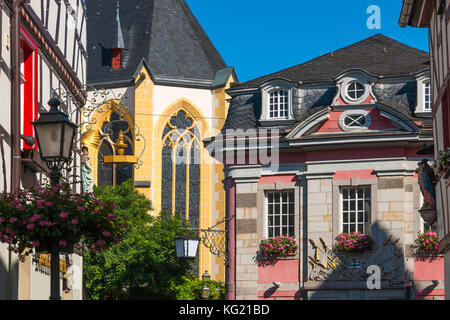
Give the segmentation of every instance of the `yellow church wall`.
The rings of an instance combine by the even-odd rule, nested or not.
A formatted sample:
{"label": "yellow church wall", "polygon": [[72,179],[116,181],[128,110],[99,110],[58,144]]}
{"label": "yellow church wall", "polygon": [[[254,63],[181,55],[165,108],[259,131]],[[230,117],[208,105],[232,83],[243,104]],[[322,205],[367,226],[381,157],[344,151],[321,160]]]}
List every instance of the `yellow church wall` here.
{"label": "yellow church wall", "polygon": [[[153,164],[154,150],[159,150],[154,143],[153,138],[154,117],[153,113],[154,109],[154,84],[150,76],[145,68],[142,68],[135,86],[135,119],[136,127],[139,128],[140,132],[145,138],[145,144],[143,140],[139,141],[135,141],[135,152],[138,156],[144,149],[144,152],[141,159],[142,163],[139,168],[134,170],[134,181],[151,181],[150,188],[139,188],[139,191],[152,200],[152,189],[154,189],[153,168]],[[157,209],[154,202],[153,203],[154,209]],[[139,79],[144,79],[143,81]],[[154,211],[159,212],[159,210]]]}
{"label": "yellow church wall", "polygon": [[[213,165],[213,176],[212,185],[214,197],[213,198],[214,206],[217,220],[214,224],[225,218],[226,203],[225,202],[225,190],[222,182],[225,178],[223,168],[224,170],[224,165],[216,161]],[[235,81],[234,77],[231,74],[225,87],[220,89],[214,90],[213,106],[214,110],[214,135],[217,135],[223,127],[225,122],[229,107],[229,102],[227,101],[230,97],[225,91],[230,87],[231,83]],[[214,280],[224,282],[225,280],[225,261],[224,257],[214,256],[214,265],[211,266],[211,274],[215,274]],[[225,230],[225,223],[223,223],[216,228],[221,230]]]}
{"label": "yellow church wall", "polygon": [[[139,156],[143,150],[138,167],[134,169],[134,181],[151,181],[151,187],[137,189],[152,201],[155,215],[161,211],[162,133],[166,124],[175,113],[182,109],[195,120],[200,130],[202,139],[216,135],[223,128],[229,105],[228,101],[229,97],[225,91],[235,79],[230,75],[226,87],[214,90],[195,89],[157,86],[153,82],[146,68],[142,68],[135,84],[134,93],[134,120],[137,129],[145,137],[145,141],[135,141],[135,155]],[[200,177],[201,181],[200,192],[200,229],[207,229],[216,224],[225,217],[225,193],[222,182],[224,178],[223,165],[214,161],[205,148],[201,148],[201,168]],[[206,269],[212,275],[212,279],[223,282],[225,278],[224,258],[211,254],[210,249],[201,244],[199,248],[199,277]],[[90,148],[92,172],[97,183],[97,161],[98,149]],[[224,230],[225,223],[217,225],[216,229]]]}

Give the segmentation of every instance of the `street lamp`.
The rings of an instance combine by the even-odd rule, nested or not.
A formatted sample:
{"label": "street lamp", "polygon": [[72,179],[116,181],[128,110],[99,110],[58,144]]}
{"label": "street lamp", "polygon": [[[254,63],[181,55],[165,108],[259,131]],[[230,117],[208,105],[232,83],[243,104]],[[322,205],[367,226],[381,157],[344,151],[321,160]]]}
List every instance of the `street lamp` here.
{"label": "street lamp", "polygon": [[76,125],[70,121],[68,115],[58,109],[58,108],[61,103],[57,97],[52,97],[47,104],[51,107],[49,112],[43,113],[40,116],[37,122],[32,122],[36,134],[37,142],[42,160],[45,161],[51,172],[51,179],[52,184],[57,184],[59,181],[60,171],[65,161],[71,158],[71,156],[74,138],[76,134],[77,125]]}
{"label": "street lamp", "polygon": [[198,255],[197,254],[199,243],[199,238],[195,236],[185,235],[184,236],[178,237],[174,239],[176,247],[177,257],[182,258],[194,258]]}
{"label": "street lamp", "polygon": [[[59,173],[63,166],[64,162],[71,158],[73,143],[76,132],[77,126],[69,120],[68,115],[60,111],[58,108],[61,103],[57,97],[52,97],[49,101],[50,111],[41,114],[37,122],[32,123],[36,134],[37,142],[42,160],[45,161],[48,167],[51,171],[51,185],[58,185],[61,174]],[[56,242],[51,245],[51,291],[50,300],[61,300],[60,291],[60,279],[59,275],[60,271],[60,254]]]}

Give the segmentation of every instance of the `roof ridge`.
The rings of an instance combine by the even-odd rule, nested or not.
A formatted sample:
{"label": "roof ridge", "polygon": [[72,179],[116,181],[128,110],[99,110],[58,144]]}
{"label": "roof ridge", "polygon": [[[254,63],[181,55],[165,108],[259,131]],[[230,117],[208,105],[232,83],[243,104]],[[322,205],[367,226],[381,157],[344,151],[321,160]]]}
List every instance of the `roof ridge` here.
{"label": "roof ridge", "polygon": [[377,39],[386,40],[390,41],[392,45],[396,45],[414,52],[423,54],[428,56],[428,53],[422,50],[409,46],[398,41],[390,37],[388,37],[380,33],[376,34],[349,45],[330,52],[324,54],[309,60],[293,66],[271,73],[249,80],[240,85],[244,85],[247,83],[255,81],[264,78],[286,71],[305,65],[324,58],[328,56],[332,53],[338,53],[338,52],[359,46],[363,43],[371,39]]}
{"label": "roof ridge", "polygon": [[190,9],[185,0],[179,0],[181,6],[187,16],[188,21],[197,37],[200,45],[209,61],[211,65],[219,70],[227,67],[227,65],[207,34],[195,16]]}

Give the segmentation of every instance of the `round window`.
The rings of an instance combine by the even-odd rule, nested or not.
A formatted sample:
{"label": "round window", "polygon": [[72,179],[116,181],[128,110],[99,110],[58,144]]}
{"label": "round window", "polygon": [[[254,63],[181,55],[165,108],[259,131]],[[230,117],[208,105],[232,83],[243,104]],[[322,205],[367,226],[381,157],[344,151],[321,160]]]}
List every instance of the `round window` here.
{"label": "round window", "polygon": [[359,82],[353,82],[349,84],[347,88],[347,94],[350,99],[354,100],[358,100],[364,95],[365,91],[364,85]]}

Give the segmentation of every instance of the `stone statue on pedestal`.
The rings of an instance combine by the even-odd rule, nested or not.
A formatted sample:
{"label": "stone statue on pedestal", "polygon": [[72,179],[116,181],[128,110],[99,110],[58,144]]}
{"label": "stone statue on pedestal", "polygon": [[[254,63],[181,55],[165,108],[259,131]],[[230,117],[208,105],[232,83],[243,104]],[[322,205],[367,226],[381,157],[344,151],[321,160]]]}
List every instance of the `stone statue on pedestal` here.
{"label": "stone statue on pedestal", "polygon": [[418,180],[421,192],[424,198],[424,204],[422,209],[434,209],[436,200],[435,187],[435,180],[436,182],[434,170],[428,165],[427,159],[423,159],[422,161],[418,163],[418,168],[415,170],[418,175]]}

